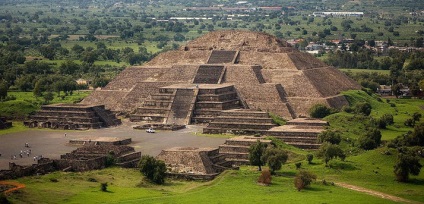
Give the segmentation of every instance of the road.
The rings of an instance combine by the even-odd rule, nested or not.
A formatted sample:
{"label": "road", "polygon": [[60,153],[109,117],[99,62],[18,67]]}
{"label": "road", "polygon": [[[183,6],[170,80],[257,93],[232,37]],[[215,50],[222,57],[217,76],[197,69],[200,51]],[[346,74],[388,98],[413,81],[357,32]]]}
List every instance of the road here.
{"label": "road", "polygon": [[[36,163],[32,157],[41,155],[48,158],[57,159],[63,154],[70,152],[80,146],[70,145],[68,143],[70,139],[80,139],[85,138],[93,140],[98,137],[132,138],[132,142],[129,146],[134,147],[136,151],[142,151],[140,153],[155,156],[159,154],[161,150],[173,147],[217,147],[225,142],[225,138],[210,137],[197,135],[196,132],[201,132],[202,126],[187,126],[187,128],[177,131],[156,131],[156,133],[147,133],[143,130],[136,130],[132,128],[135,124],[126,121],[122,125],[115,127],[82,131],[72,131],[41,129],[33,129],[23,132],[8,134],[4,135],[0,135],[0,169],[9,169],[9,162],[13,162],[20,165],[28,165]],[[31,155],[28,157],[25,152],[31,149]],[[16,155],[17,160],[11,160],[12,155]],[[23,150],[23,157],[18,156]],[[25,147],[25,143],[29,144],[29,148]]]}

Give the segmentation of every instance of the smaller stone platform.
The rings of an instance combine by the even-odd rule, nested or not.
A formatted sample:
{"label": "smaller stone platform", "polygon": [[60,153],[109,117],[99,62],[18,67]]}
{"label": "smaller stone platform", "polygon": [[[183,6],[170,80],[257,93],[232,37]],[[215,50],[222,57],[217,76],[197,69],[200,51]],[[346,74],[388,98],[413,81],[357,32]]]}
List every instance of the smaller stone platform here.
{"label": "smaller stone platform", "polygon": [[165,130],[174,131],[178,130],[183,129],[187,126],[183,125],[167,124],[143,124],[145,125],[134,126],[133,129],[136,129],[145,130],[149,128],[152,128],[156,130]]}
{"label": "smaller stone platform", "polygon": [[76,130],[95,129],[105,127],[116,126],[121,124],[121,120],[116,118],[114,113],[109,110],[105,109],[105,105],[95,105],[73,104],[53,104],[51,105],[45,105],[40,108],[42,109],[38,111],[33,115],[29,116],[29,120],[24,121],[24,125],[30,127],[36,127],[58,129],[67,129]]}
{"label": "smaller stone platform", "polygon": [[274,127],[267,131],[267,135],[276,137],[282,140],[287,144],[295,146],[299,148],[306,149],[317,149],[322,145],[318,141],[318,136],[321,132],[325,130],[325,126],[327,126],[328,122],[316,119],[308,118],[299,118],[287,122],[287,124],[282,126]]}
{"label": "smaller stone platform", "polygon": [[90,139],[86,138],[82,138],[69,140],[69,144],[74,145],[87,145],[91,144],[102,145],[126,145],[131,143],[133,139],[129,138],[125,138],[125,139],[114,137],[97,137],[99,138]]}

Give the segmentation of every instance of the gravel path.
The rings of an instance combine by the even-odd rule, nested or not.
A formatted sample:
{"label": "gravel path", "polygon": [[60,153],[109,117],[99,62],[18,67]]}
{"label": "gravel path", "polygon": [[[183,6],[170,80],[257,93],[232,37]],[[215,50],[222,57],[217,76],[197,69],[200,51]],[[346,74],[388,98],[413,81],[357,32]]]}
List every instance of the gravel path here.
{"label": "gravel path", "polygon": [[[94,140],[95,138],[102,137],[132,138],[132,142],[130,146],[134,147],[136,151],[142,151],[140,153],[155,156],[159,154],[161,150],[173,147],[217,147],[225,142],[225,138],[221,138],[202,136],[198,136],[195,132],[201,132],[202,126],[187,126],[187,128],[177,131],[157,131],[155,134],[147,133],[143,130],[137,130],[133,129],[134,123],[124,122],[123,125],[111,128],[95,129],[83,131],[67,131],[61,130],[39,129],[30,130],[23,132],[8,134],[4,135],[0,135],[0,169],[9,169],[9,162],[13,162],[20,165],[29,165],[35,163],[34,156],[41,156],[53,159],[60,159],[60,155],[70,152],[80,146],[70,145],[68,143],[70,139],[80,139],[85,138]],[[31,148],[31,155],[28,157],[26,153]],[[22,150],[23,154],[22,159],[19,154]],[[12,160],[13,155],[16,155],[16,160]],[[25,143],[29,144],[29,148],[25,147]]]}

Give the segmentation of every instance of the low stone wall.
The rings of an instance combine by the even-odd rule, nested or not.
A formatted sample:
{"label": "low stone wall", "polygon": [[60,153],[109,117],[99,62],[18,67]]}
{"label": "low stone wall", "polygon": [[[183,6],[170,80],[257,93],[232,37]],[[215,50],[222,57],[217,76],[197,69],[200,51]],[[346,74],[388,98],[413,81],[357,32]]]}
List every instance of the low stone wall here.
{"label": "low stone wall", "polygon": [[58,170],[66,169],[68,171],[74,171],[79,172],[105,168],[106,162],[106,157],[102,156],[104,157],[99,157],[91,159],[83,160],[72,160],[64,159],[54,160],[54,163]]}

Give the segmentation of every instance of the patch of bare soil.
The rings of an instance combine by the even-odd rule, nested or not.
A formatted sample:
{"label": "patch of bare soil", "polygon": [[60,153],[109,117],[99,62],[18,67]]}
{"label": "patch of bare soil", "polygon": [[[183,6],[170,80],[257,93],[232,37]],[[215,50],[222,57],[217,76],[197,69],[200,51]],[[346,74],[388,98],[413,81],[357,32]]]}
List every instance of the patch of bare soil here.
{"label": "patch of bare soil", "polygon": [[365,193],[373,196],[378,197],[396,202],[409,203],[419,204],[420,202],[409,200],[395,196],[388,194],[372,190],[357,186],[349,184],[343,183],[334,183],[338,186],[356,191]]}

